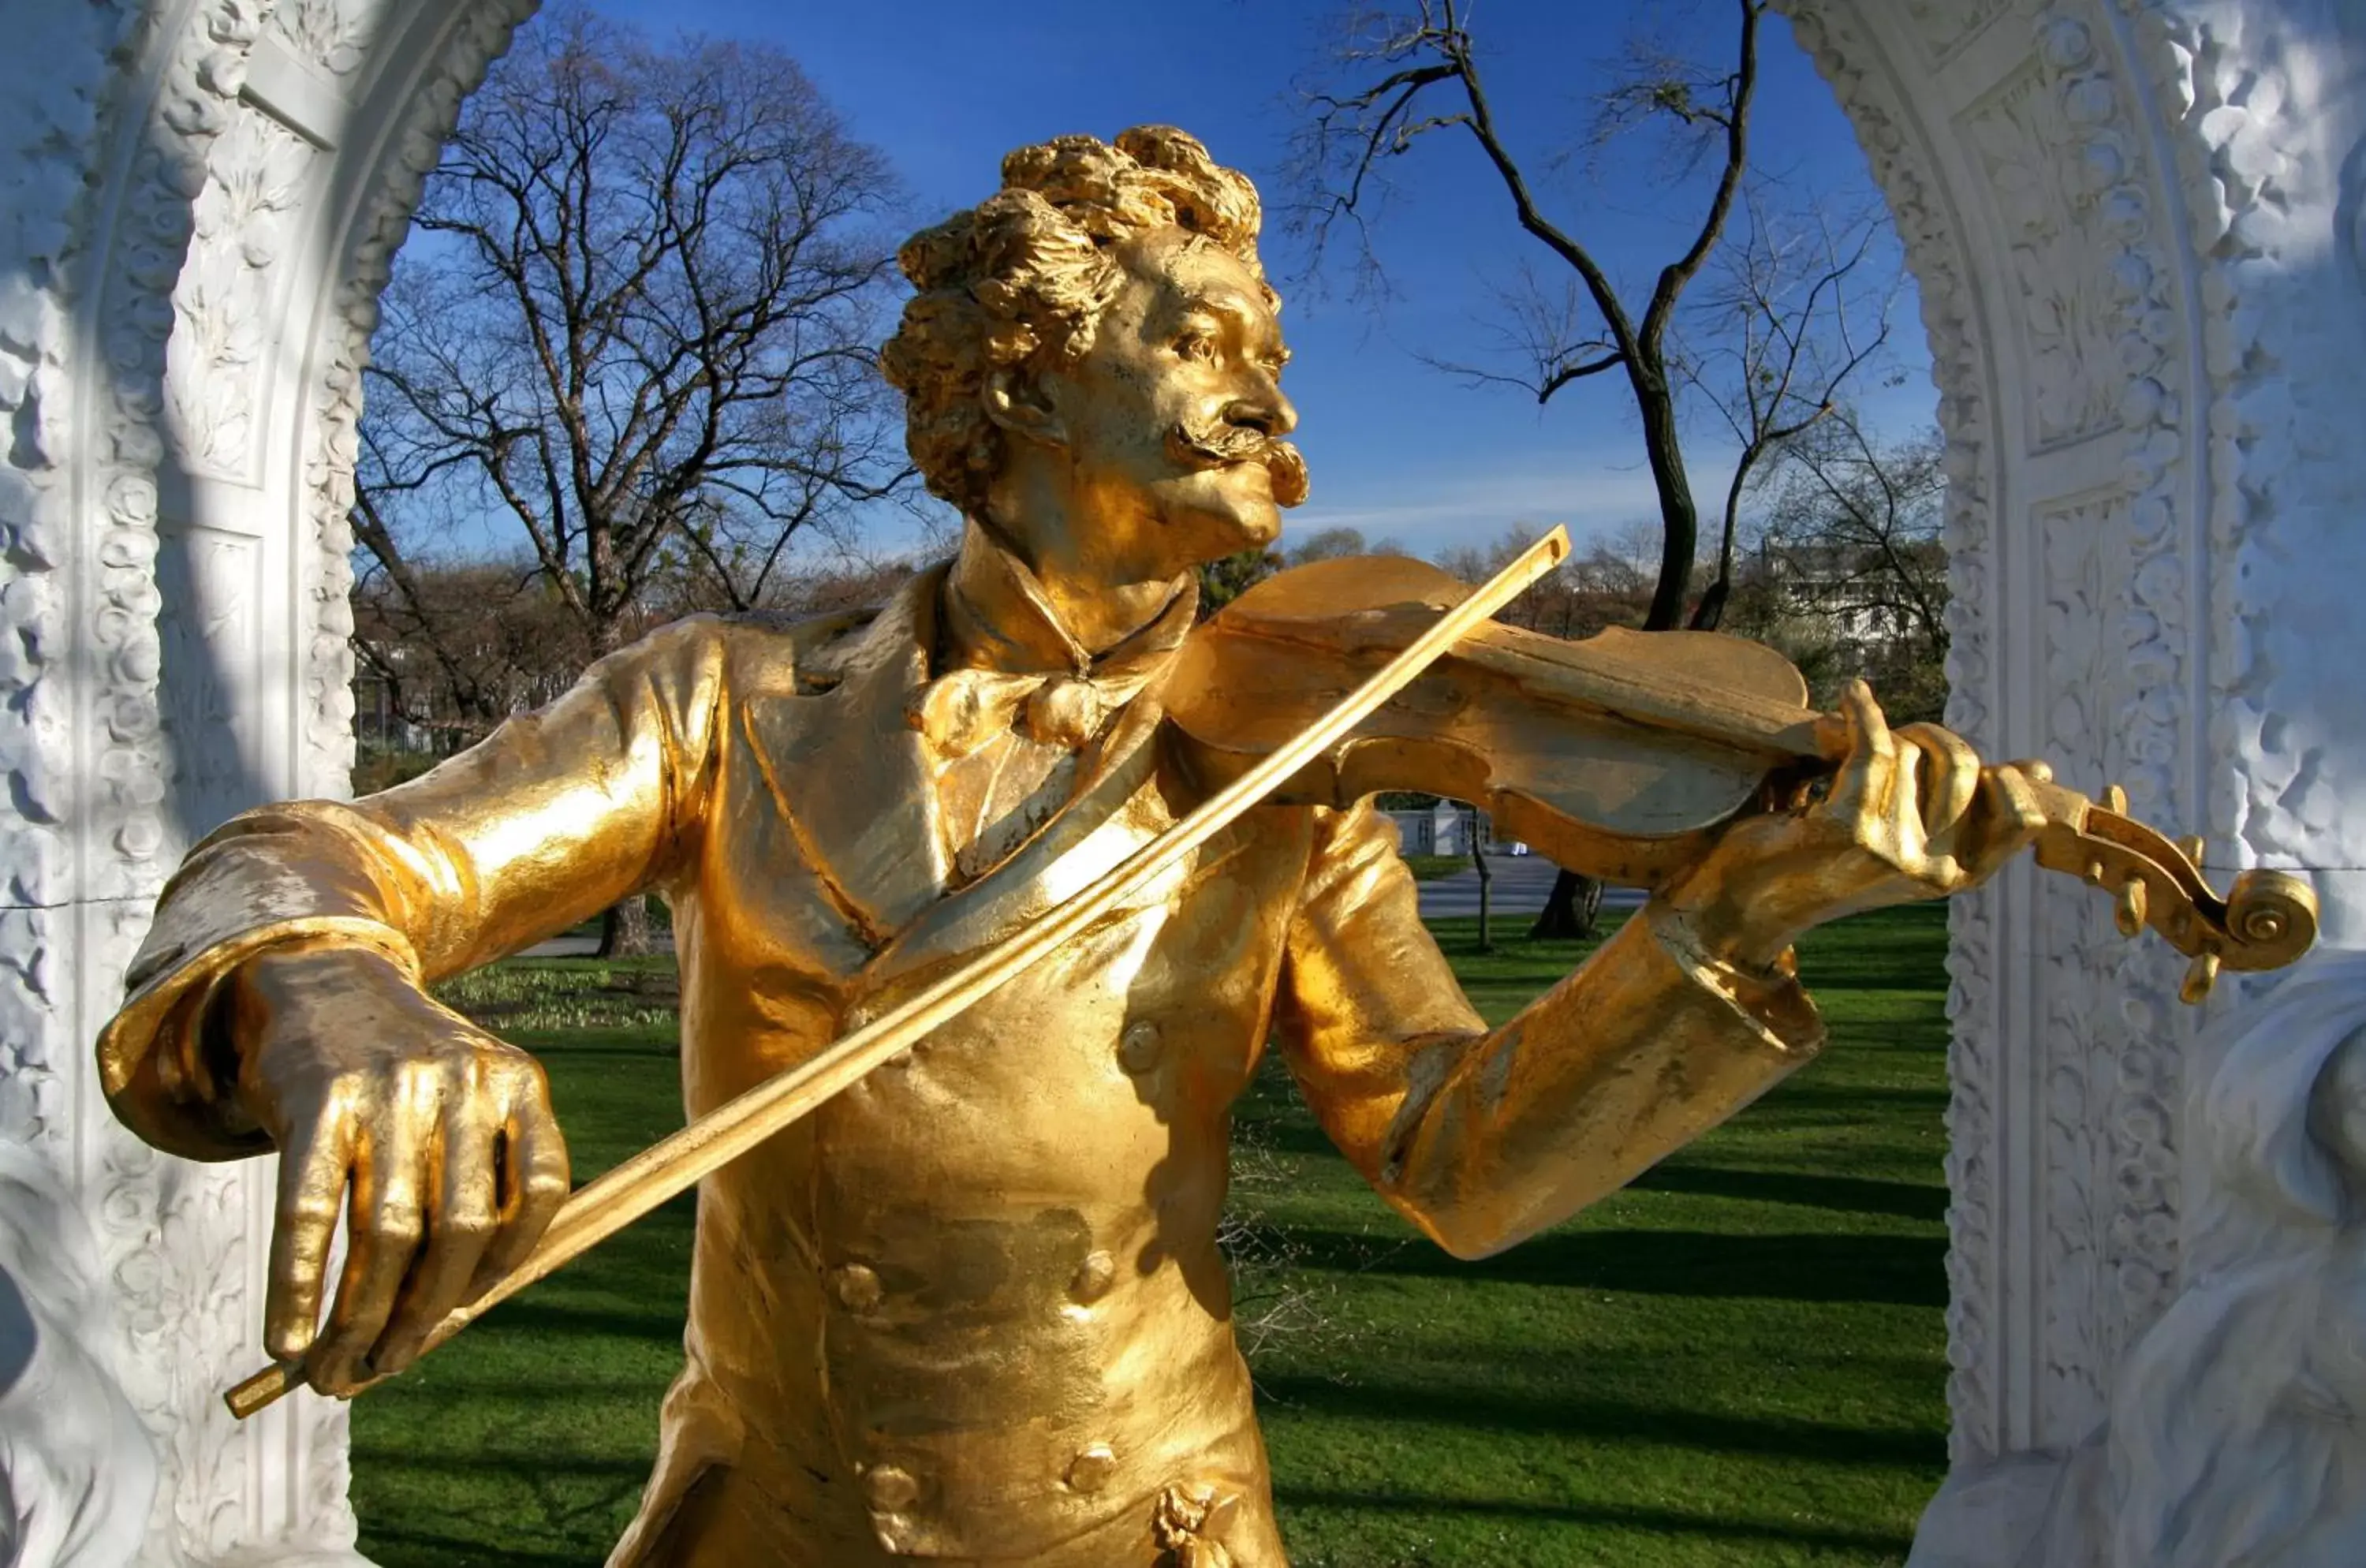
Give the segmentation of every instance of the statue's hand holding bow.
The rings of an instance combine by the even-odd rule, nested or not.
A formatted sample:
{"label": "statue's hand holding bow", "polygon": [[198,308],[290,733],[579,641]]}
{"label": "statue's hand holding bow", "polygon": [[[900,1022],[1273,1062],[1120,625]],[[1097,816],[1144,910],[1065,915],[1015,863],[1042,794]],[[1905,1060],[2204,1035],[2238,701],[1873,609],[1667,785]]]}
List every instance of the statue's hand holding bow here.
{"label": "statue's hand holding bow", "polygon": [[[278,1360],[304,1359],[307,1380],[322,1393],[345,1394],[410,1364],[441,1319],[524,1259],[569,1192],[569,1164],[539,1063],[427,997],[398,964],[376,952],[325,942],[265,950],[231,976],[218,1022],[238,1058],[238,1100],[270,1135],[281,1157],[265,1313],[265,1348]],[[334,1231],[342,1212],[347,1219],[348,1250],[324,1327],[320,1323]]]}
{"label": "statue's hand holding bow", "polygon": [[1791,811],[1747,816],[1728,828],[1704,859],[1673,881],[1663,896],[1706,956],[1750,969],[1766,970],[1808,930],[1850,914],[1915,900],[1944,897],[1977,886],[2022,850],[2046,823],[2028,782],[2051,776],[2042,761],[1985,766],[1961,738],[1936,725],[1914,723],[1892,731],[1865,682],[1851,681],[1841,700],[1852,743],[1826,794]]}

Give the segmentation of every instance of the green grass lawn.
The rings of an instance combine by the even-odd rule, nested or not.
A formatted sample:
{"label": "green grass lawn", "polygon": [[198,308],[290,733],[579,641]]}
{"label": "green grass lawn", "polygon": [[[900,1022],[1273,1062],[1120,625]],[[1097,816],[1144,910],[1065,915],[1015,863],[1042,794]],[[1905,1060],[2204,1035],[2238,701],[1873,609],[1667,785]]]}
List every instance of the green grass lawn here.
{"label": "green grass lawn", "polygon": [[[1832,1028],[1826,1056],[1739,1119],[1572,1223],[1485,1263],[1458,1263],[1410,1234],[1337,1158],[1270,1064],[1241,1111],[1236,1208],[1246,1226],[1240,1317],[1264,1330],[1253,1351],[1285,1529],[1298,1568],[1540,1568],[1544,1565],[1872,1564],[1902,1562],[1916,1515],[1944,1472],[1944,911],[1928,907],[1872,916],[1818,934],[1801,966]],[[596,1564],[632,1512],[654,1446],[657,1400],[678,1360],[693,1210],[685,1199],[520,1298],[354,1409],[354,1491],[366,1552],[386,1564]],[[671,1011],[657,989],[670,962],[520,961],[460,982],[464,1002],[547,1062],[580,1182],[679,1122]],[[1446,920],[1438,933],[1474,1001],[1497,1021],[1571,968],[1578,946],[1500,939],[1494,954],[1475,953],[1475,920]]]}

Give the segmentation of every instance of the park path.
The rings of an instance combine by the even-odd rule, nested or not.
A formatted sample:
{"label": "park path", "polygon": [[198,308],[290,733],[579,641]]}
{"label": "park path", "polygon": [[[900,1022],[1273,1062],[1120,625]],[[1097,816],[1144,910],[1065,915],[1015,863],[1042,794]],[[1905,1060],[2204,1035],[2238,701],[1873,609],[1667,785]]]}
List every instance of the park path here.
{"label": "park path", "polygon": [[[1492,876],[1491,911],[1495,916],[1526,919],[1542,910],[1556,875],[1556,867],[1542,856],[1489,855],[1488,863]],[[1477,916],[1479,912],[1480,878],[1474,867],[1419,885],[1420,913],[1425,919]],[[1644,896],[1639,889],[1606,888],[1604,902],[1607,908],[1639,907]]]}

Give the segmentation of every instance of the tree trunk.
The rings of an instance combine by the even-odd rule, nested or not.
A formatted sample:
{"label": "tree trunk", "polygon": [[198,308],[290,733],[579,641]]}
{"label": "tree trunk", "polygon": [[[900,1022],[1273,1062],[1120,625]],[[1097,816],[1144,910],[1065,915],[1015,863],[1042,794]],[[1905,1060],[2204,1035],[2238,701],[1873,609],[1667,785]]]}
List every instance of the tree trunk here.
{"label": "tree trunk", "polygon": [[646,955],[654,951],[647,895],[635,895],[614,907],[603,914],[597,956],[605,958]]}
{"label": "tree trunk", "polygon": [[1595,934],[1603,896],[1603,885],[1598,880],[1565,870],[1560,870],[1547,902],[1528,933],[1531,940],[1583,940]]}
{"label": "tree trunk", "polygon": [[1673,396],[1662,376],[1638,376],[1631,378],[1643,430],[1646,451],[1661,508],[1662,529],[1662,552],[1654,593],[1642,630],[1672,629],[1681,625],[1697,544],[1698,516],[1683,460]]}
{"label": "tree trunk", "polygon": [[1718,631],[1729,594],[1729,581],[1721,572],[1704,593],[1689,624],[1691,630]]}
{"label": "tree trunk", "polygon": [[1482,849],[1478,818],[1475,812],[1470,819],[1470,852],[1480,883],[1478,937],[1479,952],[1493,952],[1491,930],[1492,873]]}

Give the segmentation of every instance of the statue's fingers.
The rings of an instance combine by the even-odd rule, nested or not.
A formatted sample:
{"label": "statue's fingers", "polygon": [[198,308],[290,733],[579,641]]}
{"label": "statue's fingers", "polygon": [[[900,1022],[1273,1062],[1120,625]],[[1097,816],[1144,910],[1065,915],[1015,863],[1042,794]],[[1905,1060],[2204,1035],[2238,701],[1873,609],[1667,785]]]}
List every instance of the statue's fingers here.
{"label": "statue's fingers", "polygon": [[568,1151],[548,1101],[546,1084],[537,1065],[528,1062],[516,1088],[505,1136],[500,1227],[485,1253],[470,1294],[476,1294],[524,1264],[571,1191]]}
{"label": "statue's fingers", "polygon": [[448,1110],[441,1141],[441,1168],[436,1201],[427,1218],[423,1246],[407,1278],[385,1331],[367,1357],[370,1368],[382,1376],[404,1371],[419,1356],[434,1328],[464,1300],[487,1248],[499,1227],[494,1146],[499,1132],[475,1106],[458,1103]]}
{"label": "statue's fingers", "polygon": [[1836,774],[1826,808],[1845,818],[1860,818],[1887,810],[1895,787],[1898,750],[1895,739],[1869,688],[1862,680],[1851,679],[1841,693],[1841,709],[1850,739],[1850,750]]}
{"label": "statue's fingers", "polygon": [[2028,846],[2046,825],[2047,818],[2028,777],[2020,764],[2004,764],[1985,771],[1979,802],[1966,818],[1958,851],[1970,884],[1986,880]]}
{"label": "statue's fingers", "polygon": [[322,1393],[351,1394],[373,1376],[366,1359],[381,1337],[424,1235],[423,1170],[427,1128],[424,1119],[404,1108],[382,1114],[365,1140],[356,1160],[346,1261],[325,1331],[308,1359],[310,1382]]}
{"label": "statue's fingers", "polygon": [[[2031,844],[2050,821],[2033,786],[2032,775],[2022,764],[2013,764],[1989,771],[1989,786],[2000,799],[1992,818],[1999,826],[1997,849],[2002,858],[2010,858]],[[2034,766],[2046,770],[2036,777],[2039,783],[2051,778],[2051,772],[2042,761]]]}
{"label": "statue's fingers", "polygon": [[1976,800],[1981,784],[1981,762],[1974,750],[1954,732],[1935,724],[1915,723],[1901,727],[1896,734],[1920,752],[1927,763],[1921,771],[1921,808],[1926,834],[1936,840],[1949,834]]}
{"label": "statue's fingers", "polygon": [[1896,785],[1887,813],[1878,820],[1882,840],[1875,846],[1883,858],[1921,886],[1922,897],[1937,897],[1955,890],[1963,874],[1944,840],[1934,840],[1926,830],[1922,803],[1924,789],[1921,782],[1928,755],[1921,747],[1910,743],[1898,748],[1895,769]]}
{"label": "statue's fingers", "polygon": [[351,1162],[348,1121],[338,1115],[299,1120],[278,1142],[280,1160],[265,1311],[265,1345],[273,1359],[287,1361],[303,1359],[316,1338],[327,1267],[346,1189]]}

